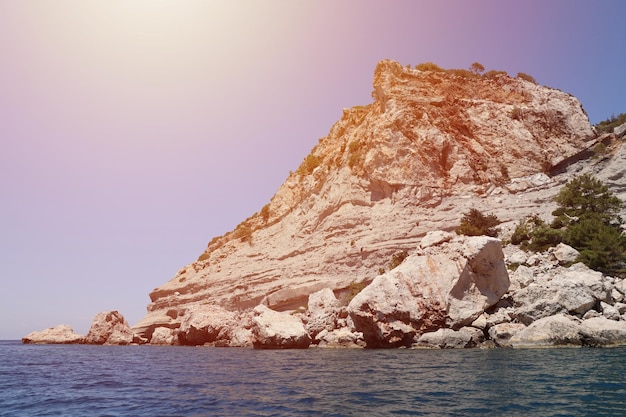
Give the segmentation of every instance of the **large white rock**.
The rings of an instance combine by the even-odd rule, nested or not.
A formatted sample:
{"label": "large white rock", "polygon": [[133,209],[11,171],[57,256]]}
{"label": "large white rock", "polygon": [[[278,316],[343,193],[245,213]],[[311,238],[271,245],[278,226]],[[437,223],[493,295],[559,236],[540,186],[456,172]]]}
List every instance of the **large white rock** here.
{"label": "large white rock", "polygon": [[331,331],[323,330],[317,335],[318,343],[318,347],[329,348],[361,348],[365,347],[365,344],[362,333],[358,332],[353,332],[348,328],[344,327]]}
{"label": "large white rock", "polygon": [[230,340],[232,330],[237,326],[236,314],[226,310],[220,306],[200,304],[189,307],[185,313],[178,334],[179,341],[183,345],[201,345],[213,343],[222,340]]}
{"label": "large white rock", "polygon": [[535,281],[526,287],[514,290],[513,296],[515,308],[512,317],[527,325],[536,320],[562,313],[570,313],[581,317],[594,306],[597,302],[610,300],[612,287],[601,273],[590,269],[580,262],[568,268],[557,267],[550,275],[539,274],[535,276]]}
{"label": "large white rock", "polygon": [[263,305],[260,305],[254,308],[254,314],[252,331],[253,335],[253,347],[259,349],[278,349],[301,348],[308,348],[311,343],[311,339],[300,320],[290,314],[274,311]]}
{"label": "large white rock", "polygon": [[504,347],[509,347],[511,338],[526,327],[523,323],[499,323],[490,328],[488,332],[489,333],[489,337],[497,346]]}
{"label": "large white rock", "polygon": [[624,123],[614,128],[613,132],[617,138],[621,138],[622,136],[626,135],[626,123]]}
{"label": "large white rock", "polygon": [[617,308],[612,305],[609,304],[604,302],[601,302],[600,304],[602,311],[603,316],[608,319],[611,320],[620,320],[620,313]]}
{"label": "large white rock", "polygon": [[575,249],[563,243],[559,243],[555,248],[553,252],[554,256],[560,264],[570,264],[576,261],[580,253]]}
{"label": "large white rock", "polygon": [[151,338],[149,342],[152,345],[173,345],[178,344],[177,330],[164,327],[157,327],[153,332]]}
{"label": "large white rock", "polygon": [[606,317],[596,317],[583,321],[581,325],[582,330],[586,335],[588,339],[587,343],[593,346],[609,346],[626,345],[626,321],[617,321],[605,318]]}
{"label": "large white rock", "polygon": [[85,343],[90,344],[104,344],[127,345],[133,342],[133,333],[126,320],[118,311],[113,310],[98,313],[94,318],[89,331],[85,339]]}
{"label": "large white rock", "polygon": [[509,279],[505,265],[500,241],[486,236],[474,237],[461,236],[447,243],[424,249],[421,253],[407,257],[400,266],[376,278],[350,302],[348,309],[357,330],[363,332],[366,342],[372,347],[410,346],[414,341],[415,336],[444,327],[458,328],[468,325],[483,313],[485,309],[496,303],[509,288]]}
{"label": "large white rock", "polygon": [[337,327],[337,321],[339,313],[340,303],[330,288],[325,288],[308,296],[308,319],[305,327],[310,336],[315,339],[318,333],[324,330],[331,331]]}
{"label": "large white rock", "polygon": [[22,338],[22,343],[27,344],[78,344],[84,342],[84,335],[75,334],[71,326],[62,324],[55,327],[49,328],[42,331],[35,331]]}
{"label": "large white rock", "polygon": [[542,318],[532,323],[527,327],[514,334],[509,340],[510,345],[515,348],[531,348],[544,347],[567,346],[581,346],[583,344],[580,325],[575,319],[568,315],[562,314]]}
{"label": "large white rock", "polygon": [[422,334],[418,339],[414,347],[424,347],[448,349],[451,348],[470,348],[475,347],[484,341],[484,333],[478,329],[465,327],[458,330],[455,330],[447,328],[438,329],[437,331]]}

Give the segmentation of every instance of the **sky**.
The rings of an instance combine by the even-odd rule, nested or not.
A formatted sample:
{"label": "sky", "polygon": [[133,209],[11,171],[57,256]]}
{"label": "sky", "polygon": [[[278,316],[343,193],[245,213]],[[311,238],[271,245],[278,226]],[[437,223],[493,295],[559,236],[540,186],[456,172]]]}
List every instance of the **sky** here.
{"label": "sky", "polygon": [[445,68],[466,68],[478,61],[486,68],[531,74],[539,83],[571,93],[581,101],[593,124],[626,111],[625,1],[529,0],[410,0],[223,1],[201,0],[0,0],[0,317],[0,340],[20,338],[31,332],[66,323],[85,335],[95,314],[107,310],[119,310],[132,326],[145,315],[149,292],[171,279],[180,268],[196,260],[212,237],[226,233],[267,203],[281,184],[341,116],[343,108],[371,103],[372,77],[377,61],[391,58],[406,66],[431,61]]}

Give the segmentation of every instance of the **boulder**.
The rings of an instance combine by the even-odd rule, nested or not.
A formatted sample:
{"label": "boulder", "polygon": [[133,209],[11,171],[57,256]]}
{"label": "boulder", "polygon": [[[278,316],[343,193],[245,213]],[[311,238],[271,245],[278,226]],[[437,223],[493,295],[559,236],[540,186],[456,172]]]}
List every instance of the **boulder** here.
{"label": "boulder", "polygon": [[365,344],[362,333],[358,332],[353,332],[347,328],[342,328],[331,331],[323,330],[317,335],[318,347],[329,348],[361,348],[365,347]]}
{"label": "boulder", "polygon": [[71,326],[62,324],[57,326],[46,329],[42,331],[35,331],[22,338],[22,343],[27,344],[79,344],[84,342],[84,335],[75,334]]}
{"label": "boulder", "polygon": [[488,330],[489,338],[494,342],[496,346],[503,347],[511,347],[510,340],[513,336],[526,327],[523,323],[501,323],[495,325]]}
{"label": "boulder", "polygon": [[328,287],[317,292],[310,294],[308,300],[308,316],[305,328],[311,337],[315,339],[318,333],[324,330],[331,331],[337,327],[337,321],[339,313],[340,304],[333,291]]}
{"label": "boulder", "polygon": [[421,239],[420,244],[420,248],[422,249],[430,247],[439,245],[443,243],[451,241],[455,235],[449,232],[440,230],[438,231],[430,231]]}
{"label": "boulder", "polygon": [[517,265],[521,266],[521,265],[525,264],[528,258],[528,254],[522,250],[517,250],[509,255],[507,258],[508,263],[513,265]]}
{"label": "boulder", "polygon": [[471,326],[478,329],[483,330],[487,329],[487,317],[486,313],[483,313],[476,319],[471,323]]}
{"label": "boulder", "polygon": [[219,341],[226,341],[230,340],[232,331],[237,325],[236,314],[219,306],[202,304],[190,306],[185,313],[178,332],[178,339],[181,345],[187,345],[194,346],[215,343]]}
{"label": "boulder", "polygon": [[618,126],[613,129],[613,132],[617,138],[621,138],[622,136],[626,135],[626,123],[625,123]]}
{"label": "boulder", "polygon": [[455,330],[447,328],[441,328],[436,331],[422,334],[418,339],[414,347],[423,348],[423,347],[449,349],[450,348],[468,348],[475,347],[484,341],[484,333],[478,329],[465,327],[458,330]]}
{"label": "boulder", "polygon": [[575,249],[563,243],[560,243],[554,248],[553,255],[556,259],[561,265],[570,264],[576,261],[580,253]]}
{"label": "boulder", "polygon": [[613,301],[617,303],[620,302],[624,301],[625,297],[624,296],[621,292],[614,288],[611,291],[611,297]]}
{"label": "boulder", "polygon": [[586,335],[587,339],[586,344],[593,346],[611,346],[626,345],[626,322],[612,320],[605,317],[596,317],[583,321],[581,325],[582,332]]}
{"label": "boulder", "polygon": [[89,331],[85,339],[85,343],[90,344],[104,344],[127,345],[133,342],[134,337],[133,333],[126,320],[119,312],[115,311],[107,311],[98,313],[94,318]]}
{"label": "boulder", "polygon": [[166,327],[158,327],[153,330],[152,336],[149,343],[153,345],[173,345],[178,344],[177,330]]}
{"label": "boulder", "polygon": [[230,339],[227,344],[219,344],[217,345],[232,347],[249,347],[253,345],[253,334],[251,329],[244,327],[238,326],[231,330]]}
{"label": "boulder", "polygon": [[495,304],[508,289],[509,280],[503,257],[501,242],[497,239],[484,236],[474,237],[460,236],[451,241],[427,248],[407,257],[400,266],[376,278],[349,303],[348,310],[357,331],[362,332],[369,347],[387,347],[410,346],[416,336],[445,327],[457,329],[470,324],[483,313],[485,309]]}
{"label": "boulder", "polygon": [[568,346],[582,346],[583,342],[583,337],[579,323],[569,315],[562,314],[542,318],[532,323],[527,327],[514,334],[509,341],[511,346],[515,348],[530,348],[545,347]]}
{"label": "boulder", "polygon": [[600,304],[602,311],[603,316],[608,319],[611,320],[620,320],[621,316],[619,310],[615,307],[614,306],[604,302],[601,302]]}
{"label": "boulder", "polygon": [[260,305],[254,308],[254,314],[252,331],[253,337],[253,346],[257,349],[279,349],[302,348],[308,348],[311,343],[311,339],[300,320],[290,314],[274,311],[263,305]]}
{"label": "boulder", "polygon": [[535,278],[532,270],[528,267],[524,265],[519,265],[516,269],[511,276],[511,284],[519,288],[525,288],[534,282]]}
{"label": "boulder", "polygon": [[527,325],[539,319],[562,313],[569,313],[581,317],[600,301],[608,301],[611,297],[612,286],[601,273],[590,269],[580,262],[568,268],[557,267],[544,274],[535,274],[535,281],[526,287],[517,289],[512,294],[515,309],[511,314],[513,318]]}

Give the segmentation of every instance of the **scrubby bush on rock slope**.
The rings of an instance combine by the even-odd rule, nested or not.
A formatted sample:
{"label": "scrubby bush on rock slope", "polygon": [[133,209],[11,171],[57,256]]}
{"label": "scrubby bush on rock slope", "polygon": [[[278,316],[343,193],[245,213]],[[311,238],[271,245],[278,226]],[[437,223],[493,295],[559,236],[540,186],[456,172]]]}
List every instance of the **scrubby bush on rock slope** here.
{"label": "scrubby bush on rock slope", "polygon": [[559,207],[552,213],[555,217],[550,226],[537,216],[531,216],[520,220],[511,238],[511,243],[520,244],[523,249],[538,252],[543,251],[562,242],[580,251],[578,260],[593,269],[611,275],[623,276],[626,271],[626,237],[622,228],[623,221],[619,215],[623,202],[609,190],[608,186],[588,173],[574,178],[563,187],[554,199]]}

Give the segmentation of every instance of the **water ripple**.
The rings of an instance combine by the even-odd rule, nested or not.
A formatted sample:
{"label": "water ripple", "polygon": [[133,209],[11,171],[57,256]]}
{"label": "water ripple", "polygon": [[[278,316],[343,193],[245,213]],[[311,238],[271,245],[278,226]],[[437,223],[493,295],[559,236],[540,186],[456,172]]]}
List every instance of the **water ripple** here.
{"label": "water ripple", "polygon": [[238,349],[134,346],[47,346],[0,342],[0,416],[57,416],[61,415],[128,416],[400,416],[519,416],[604,416],[621,415],[626,407],[626,349],[480,350],[330,350],[262,351]]}

